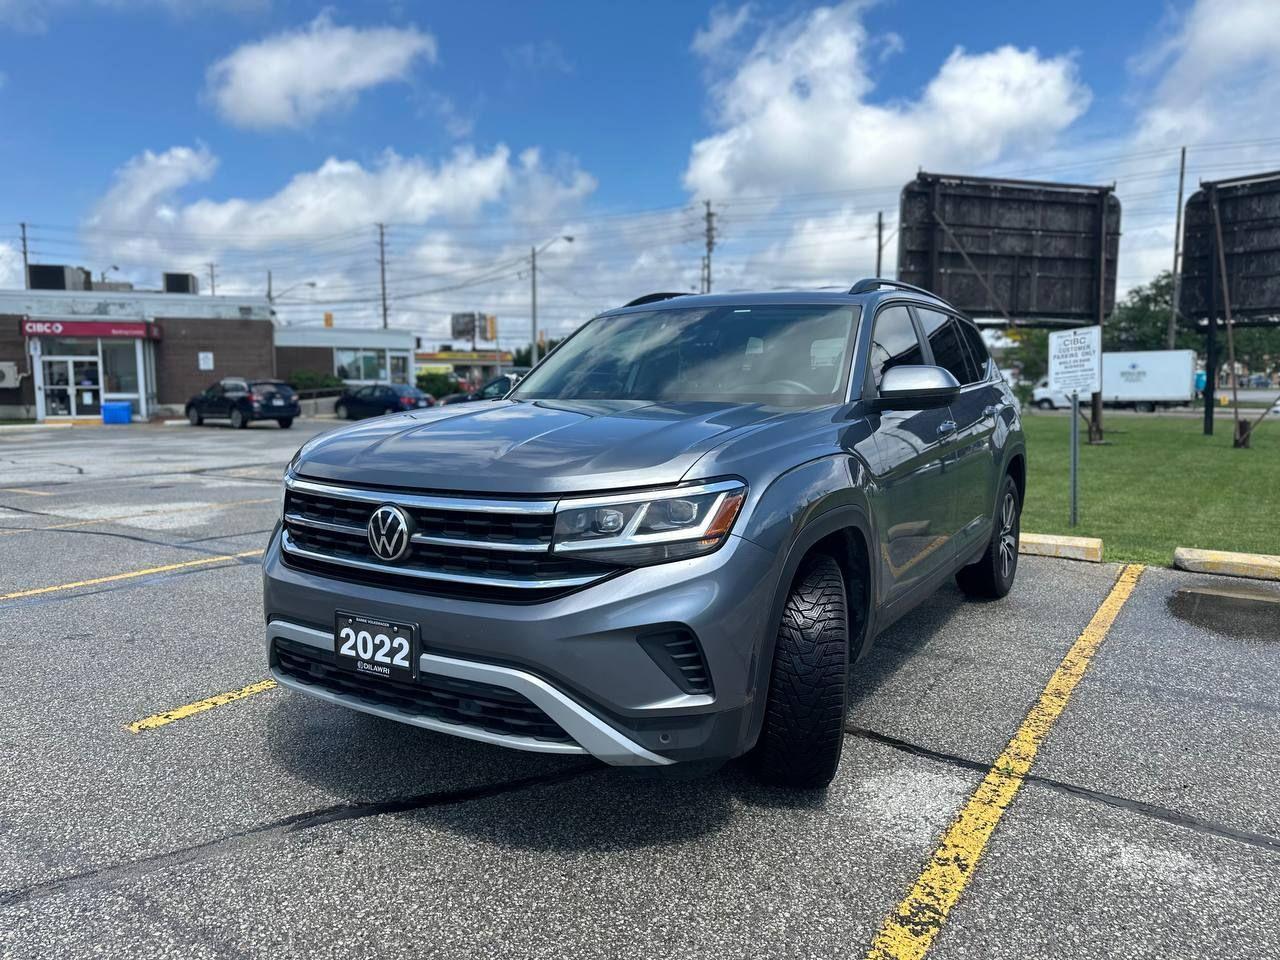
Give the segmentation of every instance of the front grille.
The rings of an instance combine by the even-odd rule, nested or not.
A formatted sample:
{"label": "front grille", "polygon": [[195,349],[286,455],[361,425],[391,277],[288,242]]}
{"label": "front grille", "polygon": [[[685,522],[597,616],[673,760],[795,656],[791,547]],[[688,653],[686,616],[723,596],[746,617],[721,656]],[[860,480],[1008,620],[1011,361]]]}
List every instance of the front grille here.
{"label": "front grille", "polygon": [[[550,553],[555,516],[546,502],[503,501],[384,492],[290,479],[286,493],[284,559],[291,566],[358,582],[392,586],[425,594],[515,603],[547,601],[615,574],[617,567]],[[416,529],[408,554],[393,564],[380,560],[369,546],[366,524],[381,503],[394,503],[411,515]]]}
{"label": "front grille", "polygon": [[560,726],[538,707],[520,694],[500,686],[424,673],[414,682],[367,677],[337,665],[333,654],[294,640],[278,637],[273,642],[273,659],[278,669],[288,677],[342,696],[406,713],[508,736],[521,736],[549,742],[569,742],[570,738]]}

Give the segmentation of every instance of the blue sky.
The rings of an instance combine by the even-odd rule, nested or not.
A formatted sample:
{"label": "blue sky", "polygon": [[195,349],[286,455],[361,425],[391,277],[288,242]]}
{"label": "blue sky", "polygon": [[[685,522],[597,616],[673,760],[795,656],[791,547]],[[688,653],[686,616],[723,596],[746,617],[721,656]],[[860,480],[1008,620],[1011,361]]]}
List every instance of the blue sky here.
{"label": "blue sky", "polygon": [[[1117,183],[1127,214],[1121,281],[1138,283],[1171,256],[1176,147],[1191,144],[1192,177],[1279,166],[1280,149],[1256,125],[1280,91],[1280,4],[1265,0],[1045,4],[906,2],[700,4],[675,2],[617,3],[308,4],[278,0],[0,0],[0,165],[7,187],[0,195],[0,282],[11,282],[17,221],[30,222],[33,247],[43,260],[78,262],[150,284],[167,267],[219,262],[225,290],[252,290],[272,268],[278,284],[303,285],[291,308],[297,322],[312,322],[325,302],[353,323],[374,322],[369,276],[374,221],[391,223],[397,323],[435,331],[448,310],[469,305],[521,320],[528,274],[513,262],[528,245],[565,232],[576,236],[548,252],[547,316],[562,327],[636,289],[698,282],[697,201],[710,197],[723,220],[718,275],[744,287],[828,281],[864,271],[872,256],[865,230],[879,208],[894,220],[897,189],[918,167]],[[431,292],[452,276],[463,290]]]}

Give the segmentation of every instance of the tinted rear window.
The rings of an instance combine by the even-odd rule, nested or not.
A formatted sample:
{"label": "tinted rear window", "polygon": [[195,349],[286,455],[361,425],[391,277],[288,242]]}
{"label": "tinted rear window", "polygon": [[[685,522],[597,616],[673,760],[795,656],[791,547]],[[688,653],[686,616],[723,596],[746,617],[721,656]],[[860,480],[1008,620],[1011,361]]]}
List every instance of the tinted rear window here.
{"label": "tinted rear window", "polygon": [[295,395],[293,390],[288,384],[273,382],[256,382],[251,385],[252,391],[256,396],[263,397],[274,395],[278,395],[286,399],[292,399]]}

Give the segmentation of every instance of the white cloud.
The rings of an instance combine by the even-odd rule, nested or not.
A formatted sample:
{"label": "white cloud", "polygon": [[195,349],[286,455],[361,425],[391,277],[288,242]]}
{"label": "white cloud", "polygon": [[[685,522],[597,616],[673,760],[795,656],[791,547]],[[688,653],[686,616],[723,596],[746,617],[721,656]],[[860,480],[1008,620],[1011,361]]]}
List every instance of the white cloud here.
{"label": "white cloud", "polygon": [[712,12],[706,27],[698,30],[695,34],[691,47],[694,52],[706,58],[713,58],[719,56],[745,28],[752,15],[751,4],[745,4],[735,9],[723,6],[716,7]]}
{"label": "white cloud", "polygon": [[[973,169],[1019,153],[1029,155],[1049,145],[1085,111],[1091,98],[1070,55],[1044,57],[1036,50],[1008,46],[975,54],[956,47],[917,99],[882,103],[874,101],[875,84],[867,63],[878,47],[894,49],[894,41],[871,38],[861,20],[865,3],[849,2],[837,6],[818,8],[790,22],[764,28],[745,57],[732,61],[732,69],[715,79],[711,92],[716,132],[693,145],[684,184],[697,195],[721,197],[836,189],[904,182],[919,167]],[[714,49],[712,38],[737,33],[717,24],[729,16],[722,11],[695,43],[695,48]]]}
{"label": "white cloud", "polygon": [[552,40],[529,42],[510,47],[504,49],[503,54],[509,66],[515,69],[532,72],[549,72],[567,74],[573,73],[574,68],[561,47]]}
{"label": "white cloud", "polygon": [[11,244],[0,241],[0,289],[9,289],[20,288],[24,286],[21,253]]}
{"label": "white cloud", "polygon": [[335,25],[325,12],[307,26],[244,45],[208,68],[207,95],[224,118],[237,125],[250,128],[302,127],[322,113],[351,107],[360,91],[392,81],[405,79],[417,61],[435,62],[437,49],[434,37],[413,27],[381,27],[361,28]]}

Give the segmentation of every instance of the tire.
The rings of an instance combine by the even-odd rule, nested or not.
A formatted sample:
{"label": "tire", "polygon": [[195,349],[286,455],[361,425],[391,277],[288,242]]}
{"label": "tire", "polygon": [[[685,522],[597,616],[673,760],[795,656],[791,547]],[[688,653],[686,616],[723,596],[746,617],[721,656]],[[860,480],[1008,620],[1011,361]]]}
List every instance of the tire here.
{"label": "tire", "polygon": [[343,420],[350,419],[348,407],[343,403],[338,403],[335,408],[335,414],[338,419]]}
{"label": "tire", "polygon": [[762,730],[752,758],[757,774],[767,782],[797,789],[821,789],[829,785],[838,768],[844,737],[844,724],[847,708],[847,679],[849,658],[848,613],[844,580],[838,565],[831,557],[818,556],[802,566],[787,598],[777,636]]}
{"label": "tire", "polygon": [[1156,405],[1152,402],[1140,402],[1136,404],[1136,411],[1144,413],[1154,413],[1156,409]]}
{"label": "tire", "polygon": [[203,422],[203,418],[199,411],[193,406],[187,408],[187,417],[191,425],[196,427],[201,426]]}
{"label": "tire", "polygon": [[248,421],[241,410],[235,408],[231,411],[230,418],[230,423],[233,428],[242,429],[248,427]]}
{"label": "tire", "polygon": [[1041,410],[1053,410],[1055,407],[1053,401],[1047,398],[1043,398],[1040,400],[1036,401],[1034,405]]}
{"label": "tire", "polygon": [[288,429],[292,427],[294,421],[293,417],[278,418],[279,427],[283,429]]}
{"label": "tire", "polygon": [[961,590],[971,598],[998,599],[1007,595],[1012,587],[1017,572],[1021,506],[1017,487],[1012,477],[1006,475],[998,498],[991,541],[980,559],[956,572],[956,581]]}

